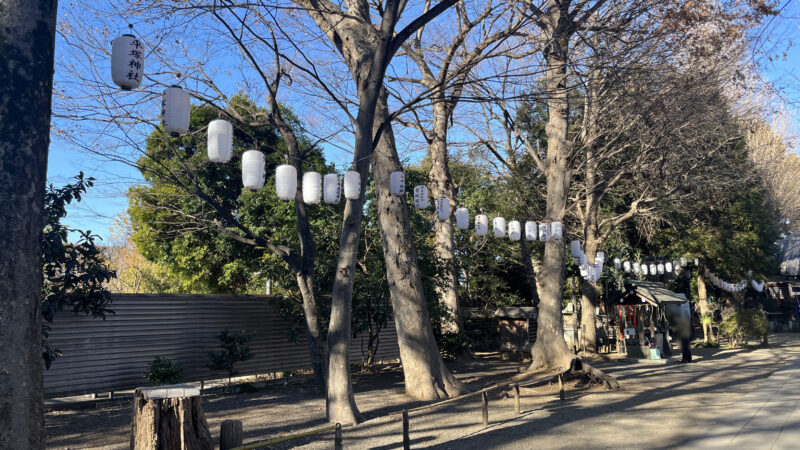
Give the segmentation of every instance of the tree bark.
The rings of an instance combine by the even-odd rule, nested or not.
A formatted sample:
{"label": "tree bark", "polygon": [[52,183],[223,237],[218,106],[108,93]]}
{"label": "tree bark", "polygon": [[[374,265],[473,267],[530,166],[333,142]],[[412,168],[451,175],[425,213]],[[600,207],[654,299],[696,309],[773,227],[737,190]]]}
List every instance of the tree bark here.
{"label": "tree bark", "polygon": [[441,268],[436,281],[435,288],[440,300],[448,308],[448,317],[442,325],[444,330],[451,333],[459,333],[461,328],[461,311],[457,296],[457,280],[454,253],[455,246],[454,241],[453,213],[456,205],[455,191],[449,169],[447,146],[447,128],[448,109],[442,93],[436,95],[433,107],[434,117],[432,138],[429,148],[431,163],[431,167],[429,175],[434,199],[447,198],[450,203],[450,215],[446,221],[435,220],[435,244],[434,249],[437,260],[437,265]]}
{"label": "tree bark", "polygon": [[[214,446],[202,405],[202,399],[197,389],[187,385],[177,385],[152,388],[140,388],[135,391],[131,429],[130,448],[136,450],[212,450]],[[180,392],[180,396],[175,396],[172,392]]]}
{"label": "tree bark", "polygon": [[707,289],[703,278],[701,274],[701,268],[698,271],[697,279],[698,299],[697,306],[699,310],[704,337],[704,343],[716,343],[717,341],[716,337],[713,332],[712,323],[704,320],[704,318],[713,315],[707,298]]}
{"label": "tree bark", "polygon": [[[442,360],[434,336],[417,261],[417,254],[413,243],[407,204],[404,197],[392,195],[389,190],[391,172],[402,169],[396,148],[391,123],[385,122],[385,128],[374,154],[374,182],[378,204],[379,218],[387,277],[396,325],[407,394],[416,400],[433,400],[462,394],[467,391],[466,387],[453,376]],[[387,95],[383,91],[376,113],[376,125],[388,119]]]}
{"label": "tree bark", "polygon": [[0,246],[3,250],[0,256],[0,449],[35,449],[43,447],[44,436],[41,331],[42,250],[41,235],[44,222],[44,200],[49,142],[57,1],[39,1],[5,0],[0,7],[0,94]]}
{"label": "tree bark", "polygon": [[[569,39],[572,33],[570,19],[565,15],[570,2],[549,1],[541,20],[549,40],[543,52],[546,66],[544,81],[547,96],[548,120],[545,131],[547,136],[546,175],[547,196],[546,201],[546,221],[563,221],[571,178],[569,167],[570,145],[567,140],[569,109],[567,91],[567,56]],[[562,288],[565,275],[565,249],[563,241],[551,240],[546,242],[539,280],[540,294],[537,339],[531,351],[533,360],[529,369],[536,370],[544,368],[567,367],[573,358],[563,337],[562,306]]]}
{"label": "tree bark", "polygon": [[526,279],[531,297],[533,306],[538,306],[539,301],[536,277],[532,257],[526,239],[523,238],[519,240],[523,266],[525,267]]}
{"label": "tree bark", "polygon": [[597,353],[596,342],[597,337],[596,328],[596,317],[595,310],[598,300],[598,288],[596,283],[592,283],[583,279],[581,286],[581,343],[581,347],[586,355],[594,355]]}

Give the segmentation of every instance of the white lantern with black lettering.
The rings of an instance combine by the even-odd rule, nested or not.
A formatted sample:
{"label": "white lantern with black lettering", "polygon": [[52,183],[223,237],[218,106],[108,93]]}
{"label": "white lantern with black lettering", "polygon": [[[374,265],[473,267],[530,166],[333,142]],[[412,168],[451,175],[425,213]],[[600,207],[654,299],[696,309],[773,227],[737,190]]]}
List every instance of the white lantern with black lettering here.
{"label": "white lantern with black lettering", "polygon": [[264,154],[257,150],[248,150],[242,154],[242,179],[244,187],[251,190],[257,190],[263,187],[265,179],[265,159]]}
{"label": "white lantern with black lettering", "polygon": [[162,118],[162,125],[165,131],[174,137],[179,136],[188,132],[190,116],[190,97],[188,92],[184,90],[179,86],[174,85],[167,88],[162,95],[162,108],[161,112]]}
{"label": "white lantern with black lettering", "polygon": [[521,237],[521,225],[519,221],[513,220],[508,223],[508,229],[509,239],[513,241],[518,241]]}
{"label": "white lantern with black lettering", "polygon": [[623,262],[623,266],[624,272],[629,273],[631,270],[631,265],[630,261],[627,261],[627,260]]}
{"label": "white lantern with black lettering", "polygon": [[461,230],[467,230],[469,227],[469,212],[467,208],[464,207],[460,207],[455,210],[456,224],[457,228]]}
{"label": "white lantern with black lettering", "polygon": [[125,34],[112,41],[111,73],[113,82],[123,90],[130,90],[138,88],[141,84],[144,74],[144,47],[140,40],[131,34]]}
{"label": "white lantern with black lettering", "polygon": [[323,198],[326,204],[336,204],[340,201],[341,189],[339,175],[335,173],[329,173],[324,176],[323,181]]}
{"label": "white lantern with black lettering", "polygon": [[294,166],[287,164],[283,164],[276,168],[275,182],[276,186],[276,194],[279,199],[285,201],[289,201],[295,199],[297,191],[297,171]]}
{"label": "white lantern with black lettering", "polygon": [[551,238],[555,240],[559,240],[562,239],[563,235],[563,227],[562,223],[558,221],[555,221],[550,224],[551,231],[550,229]]}
{"label": "white lantern with black lettering", "polygon": [[437,217],[440,221],[444,221],[450,218],[450,202],[448,198],[442,197],[437,200],[436,205]]}
{"label": "white lantern with black lettering", "polygon": [[548,242],[550,239],[550,224],[545,222],[541,222],[539,225],[539,240],[543,242]]}
{"label": "white lantern with black lettering", "polygon": [[360,198],[361,182],[361,178],[359,172],[355,171],[347,171],[344,176],[344,194],[346,198],[352,200],[356,200]]}
{"label": "white lantern with black lettering", "polygon": [[390,190],[391,194],[396,195],[404,195],[405,191],[405,177],[403,171],[395,171],[390,174]]}
{"label": "white lantern with black lettering", "polygon": [[663,275],[665,272],[665,266],[663,263],[659,262],[657,266],[657,272],[659,275]]}
{"label": "white lantern with black lettering", "polygon": [[619,270],[621,267],[621,262],[620,258],[615,258],[613,261],[615,270]]}
{"label": "white lantern with black lettering", "polygon": [[488,216],[484,214],[480,214],[475,216],[475,231],[476,235],[481,236],[486,236],[488,233]]}
{"label": "white lantern with black lettering", "polygon": [[649,266],[649,271],[650,275],[657,275],[658,270],[656,265],[655,263],[651,263]]}
{"label": "white lantern with black lettering", "polygon": [[500,238],[504,238],[506,231],[506,220],[502,217],[495,217],[493,220],[493,233],[495,237]]}
{"label": "white lantern with black lettering", "polygon": [[634,262],[632,266],[633,270],[633,271],[635,274],[639,274],[641,270],[641,264],[638,262]]}
{"label": "white lantern with black lettering", "polygon": [[207,133],[207,154],[210,161],[217,163],[228,163],[231,157],[233,144],[233,128],[231,123],[223,119],[215,119],[209,123]]}
{"label": "white lantern with black lettering", "polygon": [[640,268],[642,275],[647,276],[649,272],[648,265],[646,264],[642,264]]}
{"label": "white lantern with black lettering", "polygon": [[602,251],[598,251],[597,253],[596,251],[595,261],[605,262],[605,253]]}
{"label": "white lantern with black lettering", "polygon": [[531,241],[536,241],[538,238],[538,227],[536,221],[525,221],[525,236],[526,240]]}
{"label": "white lantern with black lettering", "polygon": [[308,172],[303,174],[302,183],[303,202],[307,204],[320,204],[322,193],[322,176],[317,172]]}
{"label": "white lantern with black lettering", "polygon": [[673,265],[672,262],[668,261],[665,263],[664,264],[664,269],[666,273],[672,273],[673,269]]}
{"label": "white lantern with black lettering", "polygon": [[414,188],[414,204],[417,209],[427,209],[429,205],[429,195],[428,188],[424,185],[419,185]]}

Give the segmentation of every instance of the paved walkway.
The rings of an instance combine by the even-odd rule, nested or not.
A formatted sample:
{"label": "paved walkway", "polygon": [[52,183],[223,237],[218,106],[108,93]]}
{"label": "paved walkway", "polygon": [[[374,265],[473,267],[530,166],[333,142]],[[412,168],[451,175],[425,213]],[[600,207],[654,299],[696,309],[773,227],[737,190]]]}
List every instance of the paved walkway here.
{"label": "paved walkway", "polygon": [[686,446],[694,448],[709,449],[728,448],[765,449],[800,449],[800,359],[796,358],[774,373],[756,388],[737,402],[707,430],[707,436],[693,440]]}

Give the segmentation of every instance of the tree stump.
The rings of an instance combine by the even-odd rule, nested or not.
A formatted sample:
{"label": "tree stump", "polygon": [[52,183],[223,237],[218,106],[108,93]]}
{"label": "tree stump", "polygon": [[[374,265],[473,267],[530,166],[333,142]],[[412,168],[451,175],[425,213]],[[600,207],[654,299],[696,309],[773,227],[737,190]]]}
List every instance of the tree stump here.
{"label": "tree stump", "polygon": [[202,405],[202,400],[196,387],[185,385],[178,385],[137,388],[134,396],[130,448],[140,450],[213,450],[213,443]]}

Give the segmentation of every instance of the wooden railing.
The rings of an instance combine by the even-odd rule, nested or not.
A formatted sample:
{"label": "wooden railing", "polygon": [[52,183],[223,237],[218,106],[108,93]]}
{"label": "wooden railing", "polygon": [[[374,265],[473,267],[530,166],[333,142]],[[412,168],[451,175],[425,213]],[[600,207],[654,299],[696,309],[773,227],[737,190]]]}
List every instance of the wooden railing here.
{"label": "wooden railing", "polygon": [[[581,370],[581,361],[575,357],[568,368],[559,372],[535,379],[510,383],[506,382],[496,384],[462,395],[437,402],[417,407],[389,413],[386,417],[402,415],[403,429],[403,449],[410,450],[410,437],[409,414],[436,408],[472,397],[481,396],[482,425],[489,425],[488,402],[488,392],[500,389],[511,389],[514,397],[514,408],[516,414],[521,414],[520,399],[520,387],[524,387],[557,380],[559,385],[559,399],[563,401],[565,397],[563,382],[563,377],[568,373]],[[269,440],[257,442],[237,447],[233,450],[253,450],[301,438],[309,437],[335,431],[334,449],[338,450],[342,448],[342,428],[355,426],[351,424],[335,424],[306,431],[283,436]]]}

